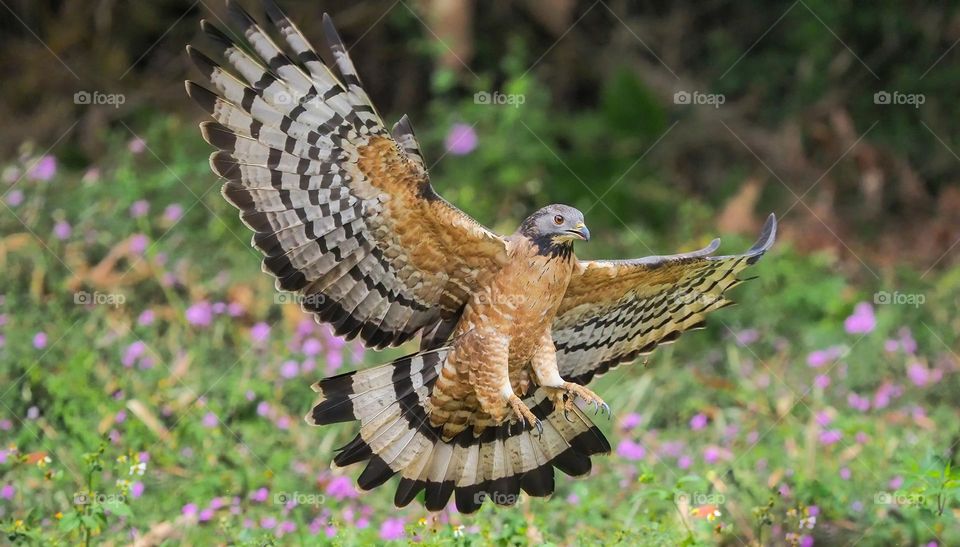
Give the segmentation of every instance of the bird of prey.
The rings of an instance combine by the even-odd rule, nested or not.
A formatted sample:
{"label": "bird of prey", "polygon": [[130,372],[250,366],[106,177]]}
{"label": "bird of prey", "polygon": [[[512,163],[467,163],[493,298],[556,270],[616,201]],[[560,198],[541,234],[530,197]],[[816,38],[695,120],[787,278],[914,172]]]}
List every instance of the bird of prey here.
{"label": "bird of prey", "polygon": [[299,292],[303,309],[330,324],[336,333],[378,349],[401,344],[420,334],[419,351],[387,364],[323,379],[313,386],[320,399],[305,418],[311,425],[359,421],[360,433],[333,458],[338,467],[367,461],[357,481],[361,490],[373,489],[399,474],[395,504],[404,507],[419,496],[429,510],[441,510],[453,496],[459,512],[475,512],[486,498],[501,506],[515,503],[521,490],[532,496],[548,496],[554,491],[554,467],[574,477],[589,473],[592,455],[610,452],[609,443],[583,410],[610,412],[608,406],[586,385],[596,376],[676,339],[682,332],[702,326],[706,314],[730,304],[724,293],[742,281],[737,274],[760,258],[774,242],[777,221],[771,214],[757,243],[742,255],[716,256],[719,240],[695,252],[630,260],[578,261],[572,243],[591,238],[580,210],[553,204],[532,213],[511,236],[497,235],[440,197],[432,187],[418,140],[406,115],[389,132],[365,91],[346,48],[327,14],[321,19],[325,45],[318,50],[271,0],[264,7],[279,39],[275,39],[236,3],[229,3],[234,29],[230,35],[204,20],[201,27],[216,44],[224,65],[187,46],[189,55],[213,89],[187,81],[187,93],[216,120],[200,124],[203,137],[218,150],[209,158],[213,171],[225,180],[221,191],[254,234],[252,244],[264,254],[263,269],[275,277],[277,290]]}

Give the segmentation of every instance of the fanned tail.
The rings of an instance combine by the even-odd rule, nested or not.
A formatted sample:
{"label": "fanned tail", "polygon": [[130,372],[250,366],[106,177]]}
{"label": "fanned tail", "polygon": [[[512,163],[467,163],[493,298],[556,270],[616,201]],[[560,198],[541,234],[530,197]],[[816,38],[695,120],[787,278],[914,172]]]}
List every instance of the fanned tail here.
{"label": "fanned tail", "polygon": [[406,506],[422,492],[425,506],[432,511],[442,510],[453,495],[459,512],[474,513],[487,498],[499,505],[514,505],[517,501],[521,490],[531,496],[544,497],[554,492],[554,466],[570,476],[584,476],[591,471],[591,455],[610,452],[610,445],[596,426],[577,408],[568,419],[558,412],[543,390],[537,388],[523,400],[544,425],[541,435],[515,421],[485,428],[478,436],[469,427],[449,441],[442,441],[439,429],[430,425],[427,410],[430,392],[450,349],[446,347],[407,356],[377,367],[326,378],[312,386],[322,397],[306,417],[308,424],[321,425],[357,420],[361,426],[359,434],[336,454],[334,464],[341,466],[368,461],[357,481],[362,490],[377,488],[398,473],[400,477],[394,500],[398,507]]}

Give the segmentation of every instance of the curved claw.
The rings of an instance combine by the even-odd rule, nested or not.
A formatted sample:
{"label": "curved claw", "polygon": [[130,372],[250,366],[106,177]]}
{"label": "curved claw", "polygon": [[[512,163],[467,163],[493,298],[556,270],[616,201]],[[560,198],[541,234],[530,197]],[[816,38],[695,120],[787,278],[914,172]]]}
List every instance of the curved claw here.
{"label": "curved claw", "polygon": [[608,414],[608,419],[612,419],[612,413],[610,408],[608,404],[604,402],[600,404],[601,411],[606,412],[607,416]]}
{"label": "curved claw", "polygon": [[563,415],[564,419],[570,423],[576,423],[575,420],[571,419],[569,416],[569,410],[565,409],[564,408]]}
{"label": "curved claw", "polygon": [[534,425],[538,432],[538,437],[543,435],[544,428],[540,419],[537,419]]}
{"label": "curved claw", "polygon": [[594,414],[597,415],[600,411],[600,404],[595,400],[590,401],[594,408]]}

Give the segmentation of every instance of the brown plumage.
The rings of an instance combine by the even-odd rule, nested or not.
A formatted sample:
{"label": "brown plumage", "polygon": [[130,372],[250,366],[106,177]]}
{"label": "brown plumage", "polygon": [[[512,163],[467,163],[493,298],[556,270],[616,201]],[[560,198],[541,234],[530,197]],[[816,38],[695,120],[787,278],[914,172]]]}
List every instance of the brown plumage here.
{"label": "brown plumage", "polygon": [[368,462],[357,483],[369,490],[400,474],[395,502],[402,507],[421,494],[428,509],[441,510],[453,495],[460,512],[476,511],[487,497],[502,505],[514,504],[521,489],[534,497],[553,493],[555,467],[572,476],[584,476],[591,468],[590,456],[611,450],[607,440],[574,402],[578,398],[608,413],[610,408],[584,385],[598,374],[674,340],[682,332],[702,325],[705,314],[729,303],[723,293],[740,282],[736,275],[771,247],[777,226],[772,214],[759,240],[745,255],[711,257],[719,242],[694,253],[623,261],[578,261],[573,252],[573,241],[590,239],[581,212],[565,205],[550,205],[527,217],[515,234],[501,238],[438,196],[432,188],[418,142],[405,115],[389,132],[366,94],[353,65],[328,16],[322,18],[327,47],[319,53],[274,3],[265,1],[266,12],[291,55],[282,50],[242,8],[228,1],[235,28],[250,46],[246,49],[204,20],[201,27],[216,42],[230,70],[188,46],[188,54],[216,91],[187,81],[187,91],[216,121],[200,124],[204,139],[220,150],[211,156],[211,168],[225,180],[222,191],[254,233],[252,244],[264,254],[263,269],[275,277],[277,289],[301,293],[304,310],[331,324],[337,333],[375,348],[399,345],[420,333],[420,351],[394,362],[321,380],[313,386],[321,397],[306,419],[316,425],[359,420],[360,432],[333,460],[339,466]]}

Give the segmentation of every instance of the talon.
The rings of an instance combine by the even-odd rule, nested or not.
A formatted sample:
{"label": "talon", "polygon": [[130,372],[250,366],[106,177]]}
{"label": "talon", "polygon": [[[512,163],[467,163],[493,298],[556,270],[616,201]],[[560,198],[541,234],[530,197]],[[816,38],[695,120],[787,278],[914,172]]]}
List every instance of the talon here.
{"label": "talon", "polygon": [[569,416],[569,410],[565,409],[564,408],[563,415],[564,419],[570,423],[576,423],[575,420],[571,419]]}
{"label": "talon", "polygon": [[608,404],[604,402],[602,404],[601,402],[601,407],[607,414],[609,419],[613,418],[612,417],[612,413]]}
{"label": "talon", "polygon": [[535,426],[538,432],[538,436],[542,436],[543,434],[544,429],[541,420],[537,419],[536,418]]}

